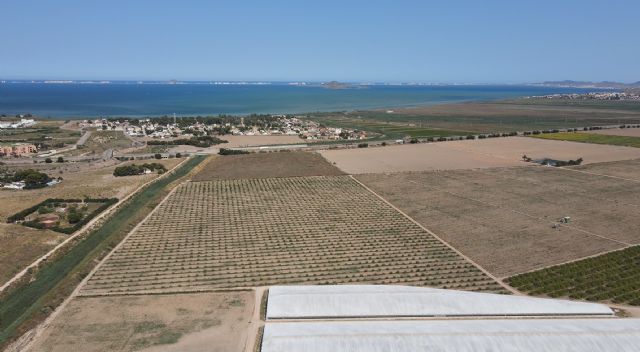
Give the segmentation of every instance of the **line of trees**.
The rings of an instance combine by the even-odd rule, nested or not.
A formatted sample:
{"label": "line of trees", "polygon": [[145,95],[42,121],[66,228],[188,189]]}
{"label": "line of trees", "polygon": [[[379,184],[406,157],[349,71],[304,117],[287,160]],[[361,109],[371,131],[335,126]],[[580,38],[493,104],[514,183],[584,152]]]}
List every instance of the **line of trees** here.
{"label": "line of trees", "polygon": [[156,171],[159,173],[163,173],[167,171],[166,167],[164,165],[157,163],[145,163],[141,165],[134,164],[116,167],[114,170],[113,175],[117,177],[137,175],[145,174],[145,170],[149,170],[152,172]]}
{"label": "line of trees", "polygon": [[199,136],[197,137],[193,137],[189,139],[177,139],[168,141],[162,140],[152,140],[147,142],[148,145],[189,145],[202,148],[210,147],[210,146],[224,143],[228,142],[213,136]]}

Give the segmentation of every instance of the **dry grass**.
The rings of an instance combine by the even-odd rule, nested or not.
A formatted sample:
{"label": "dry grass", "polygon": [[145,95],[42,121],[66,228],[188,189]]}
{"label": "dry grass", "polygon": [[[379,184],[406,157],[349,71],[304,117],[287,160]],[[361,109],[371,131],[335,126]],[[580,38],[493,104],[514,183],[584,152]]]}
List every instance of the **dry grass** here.
{"label": "dry grass", "polygon": [[[0,190],[0,215],[3,219],[0,225],[0,283],[4,283],[16,273],[53,248],[68,236],[48,230],[37,230],[14,224],[4,224],[4,218],[19,211],[34,205],[48,198],[81,198],[85,197],[102,198],[122,198],[134,190],[145,182],[157,177],[155,174],[125,177],[115,177],[111,175],[117,163],[110,162],[91,164],[33,165],[52,176],[62,176],[65,180],[58,185],[41,189],[31,190]],[[176,165],[182,159],[168,159],[159,161],[169,169]]]}
{"label": "dry grass", "polygon": [[270,178],[275,177],[310,176],[323,176],[342,175],[343,173],[335,167],[330,164],[323,158],[319,154],[311,152],[274,152],[270,153],[260,153],[239,155],[217,156],[214,160],[210,161],[202,171],[193,177],[193,181],[202,181],[234,179]]}
{"label": "dry grass", "polygon": [[0,286],[39,257],[64,240],[68,236],[49,230],[37,230],[14,224],[10,224],[0,223]]}
{"label": "dry grass", "polygon": [[499,291],[501,287],[468,262],[347,176],[318,177],[192,182],[182,185],[103,265],[88,282],[80,294],[91,295],[186,291],[225,288],[242,288],[280,284],[317,284],[362,283],[424,285],[456,289]]}
{"label": "dry grass", "polygon": [[29,351],[64,351],[77,350],[80,345],[82,351],[167,351],[241,351],[246,337],[246,331],[252,311],[252,292],[232,292],[230,293],[209,293],[149,296],[86,298],[75,298],[44,332]]}
{"label": "dry grass", "polygon": [[[531,167],[418,173],[362,175],[358,178],[489,271],[498,276],[506,276],[600,253],[640,242],[638,210],[640,206],[640,183],[555,168]],[[557,230],[551,227],[559,218],[570,215],[572,223]],[[630,168],[640,170],[638,162],[632,162]],[[623,168],[627,162],[617,162],[616,167]]]}
{"label": "dry grass", "polygon": [[[49,164],[29,165],[18,167],[13,165],[12,168],[22,169],[29,168],[37,168],[53,177],[63,177],[64,181],[54,186],[32,190],[0,190],[0,217],[4,218],[21,210],[36,204],[48,198],[81,198],[85,197],[100,198],[122,198],[144,183],[156,177],[156,174],[122,177],[116,177],[112,175],[114,167],[134,163],[140,164],[144,161],[120,163],[111,160],[110,162]],[[179,163],[182,159],[164,159],[152,161],[161,163],[170,169]]]}

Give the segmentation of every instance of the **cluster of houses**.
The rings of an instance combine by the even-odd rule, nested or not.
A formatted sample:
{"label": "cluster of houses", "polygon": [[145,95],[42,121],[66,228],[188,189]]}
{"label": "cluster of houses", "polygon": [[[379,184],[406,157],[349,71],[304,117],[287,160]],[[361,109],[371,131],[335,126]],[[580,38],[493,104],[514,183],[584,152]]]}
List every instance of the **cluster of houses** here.
{"label": "cluster of houses", "polygon": [[298,136],[303,139],[316,140],[359,140],[368,138],[366,132],[353,129],[321,126],[318,122],[284,115],[272,115],[278,120],[269,128],[258,126],[245,125],[244,118],[238,119],[238,123],[215,123],[207,124],[200,122],[195,122],[187,126],[181,126],[176,123],[162,123],[155,119],[140,119],[135,125],[126,121],[106,120],[107,119],[85,120],[80,123],[81,128],[94,128],[121,131],[132,137],[144,137],[161,139],[170,138],[189,138],[195,135],[206,134],[216,134],[223,130],[225,134],[252,136],[279,135],[287,135]]}
{"label": "cluster of houses", "polygon": [[368,134],[364,131],[354,129],[334,127],[326,127],[315,121],[297,118],[295,117],[282,117],[283,129],[285,134],[299,135],[302,139],[317,140],[359,140],[366,139]]}
{"label": "cluster of houses", "polygon": [[34,119],[22,118],[18,121],[0,121],[0,129],[12,129],[25,128],[33,126],[37,123]]}
{"label": "cluster of houses", "polygon": [[640,93],[624,92],[592,92],[594,93],[576,94],[556,94],[540,96],[535,96],[531,98],[553,99],[574,100],[603,100],[640,101]]}
{"label": "cluster of houses", "polygon": [[4,143],[0,145],[0,157],[19,157],[24,155],[37,153],[37,148],[34,144],[26,143]]}
{"label": "cluster of houses", "polygon": [[[23,181],[18,181],[16,182],[0,183],[0,188],[7,189],[19,190],[23,190],[27,184]],[[62,182],[62,178],[54,178],[47,182],[47,186],[53,186],[61,182]]]}

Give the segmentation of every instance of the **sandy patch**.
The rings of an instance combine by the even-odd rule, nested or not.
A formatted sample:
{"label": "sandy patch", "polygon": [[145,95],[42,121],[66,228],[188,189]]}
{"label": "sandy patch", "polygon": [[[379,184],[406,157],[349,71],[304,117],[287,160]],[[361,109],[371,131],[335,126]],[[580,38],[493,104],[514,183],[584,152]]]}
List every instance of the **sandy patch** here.
{"label": "sandy patch", "polygon": [[585,164],[608,161],[623,160],[640,158],[640,149],[636,148],[558,141],[519,137],[504,138],[403,145],[374,148],[345,149],[341,150],[325,150],[320,152],[325,158],[344,171],[351,174],[366,173],[443,170],[487,168],[528,165],[521,161],[521,157],[525,154],[534,159],[550,158],[561,160],[575,159],[581,156],[584,160]]}
{"label": "sandy patch", "polygon": [[253,311],[253,292],[231,292],[227,293],[206,293],[148,296],[132,296],[75,298],[42,334],[29,351],[133,351],[180,351],[184,352],[207,351],[212,352],[242,351],[247,338],[246,333]]}

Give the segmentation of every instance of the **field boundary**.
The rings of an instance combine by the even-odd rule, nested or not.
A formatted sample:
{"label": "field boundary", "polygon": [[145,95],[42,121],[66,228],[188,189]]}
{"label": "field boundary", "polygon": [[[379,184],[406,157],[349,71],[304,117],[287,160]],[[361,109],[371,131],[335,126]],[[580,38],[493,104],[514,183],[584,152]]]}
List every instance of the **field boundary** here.
{"label": "field boundary", "polygon": [[70,242],[84,234],[88,233],[99,220],[102,220],[108,216],[112,215],[115,210],[125,202],[129,200],[133,196],[152,183],[169,176],[190,158],[185,158],[185,159],[172,168],[171,170],[143,184],[133,191],[95,217],[69,237],[29,265],[15,275],[0,287],[0,293],[4,292],[7,288],[27,274],[29,270],[35,268],[44,261],[50,257]]}
{"label": "field boundary", "polygon": [[430,230],[425,227],[400,209],[394,205],[360,181],[356,179],[352,174],[348,176],[368,191],[380,199],[389,206],[399,213],[442,243],[464,259],[473,265],[483,273],[492,279],[502,287],[513,294],[523,295],[519,292],[503,282],[503,281],[487,271],[482,267],[474,261],[452,246]]}
{"label": "field boundary", "polygon": [[[134,233],[138,230],[138,229],[151,215],[155,213],[160,206],[175,192],[179,185],[171,190],[154,208],[150,213],[145,216],[118,244],[89,272],[66,299],[39,325],[19,338],[7,348],[7,351],[13,351],[18,352],[28,349],[33,343],[37,337],[41,336],[45,329],[50,326],[53,321],[70,302],[72,299],[76,298],[86,283],[93,275],[112,254]],[[190,159],[188,157],[176,166],[183,165],[181,164]],[[176,170],[175,166],[172,170]],[[157,178],[152,181],[158,180]],[[168,172],[164,174],[170,174]]]}

